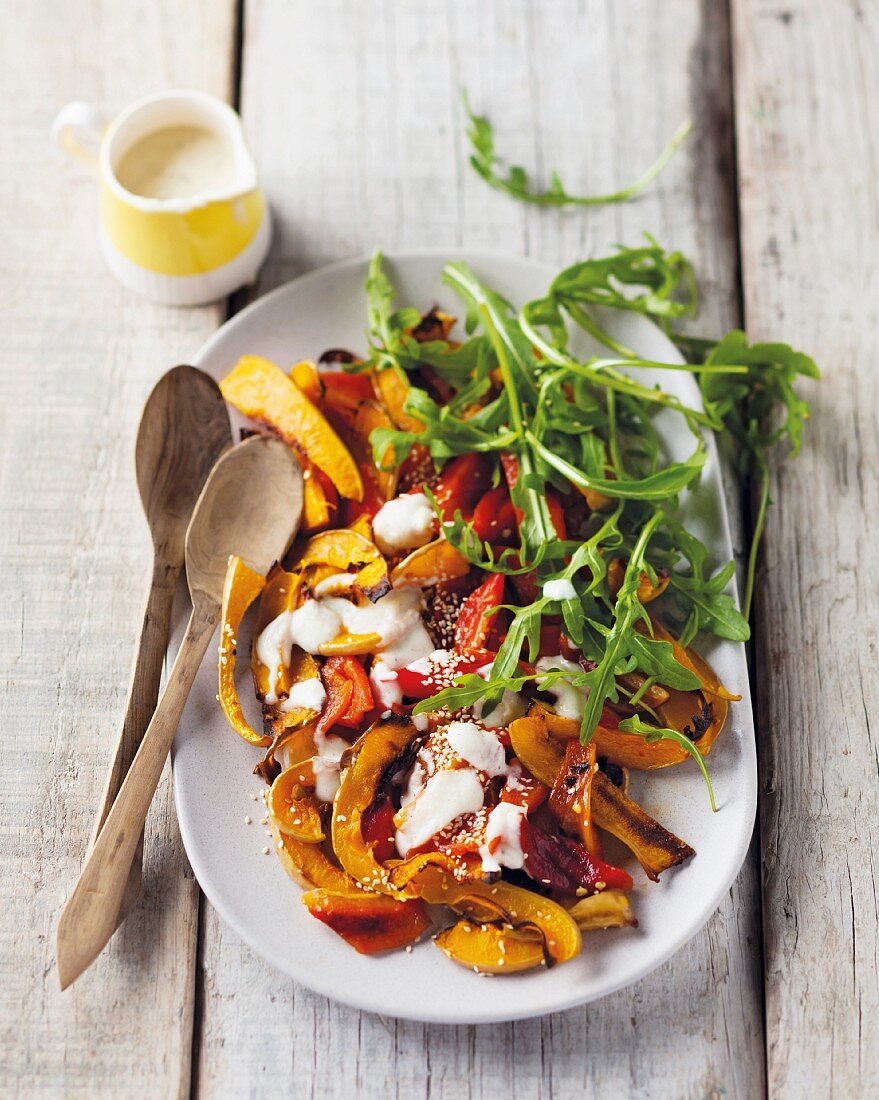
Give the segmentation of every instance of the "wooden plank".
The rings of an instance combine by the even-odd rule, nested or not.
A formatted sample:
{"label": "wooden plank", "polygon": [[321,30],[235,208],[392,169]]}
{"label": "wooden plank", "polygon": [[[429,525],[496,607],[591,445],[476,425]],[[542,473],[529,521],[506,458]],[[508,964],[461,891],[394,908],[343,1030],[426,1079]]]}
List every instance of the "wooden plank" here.
{"label": "wooden plank", "polygon": [[879,556],[876,344],[879,339],[879,206],[875,157],[879,118],[879,8],[874,4],[735,0],[734,13],[745,315],[753,339],[784,339],[812,353],[825,373],[822,383],[804,387],[814,406],[803,455],[774,477],[764,560],[759,584],[758,691],[762,760],[761,828],[763,845],[768,1084],[771,1097],[853,1097],[879,1094],[879,982],[877,978],[876,846],[879,841],[877,810],[877,678],[872,672],[879,643],[879,598],[875,582]]}
{"label": "wooden plank", "polygon": [[[726,5],[719,1],[656,5],[650,2],[450,3],[433,0],[416,5],[331,0],[318,6],[277,0],[248,0],[241,106],[273,200],[279,233],[263,286],[273,285],[318,264],[371,250],[431,245],[479,247],[531,255],[560,264],[624,241],[632,244],[646,227],[694,257],[704,282],[704,327],[714,333],[738,321]],[[308,993],[271,971],[205,908],[198,1095],[209,1097],[262,1095],[267,1090],[311,1096],[487,1097],[606,1096],[759,1096],[764,1088],[756,874],[751,860],[716,916],[688,948],[650,978],[593,1006],[540,1020],[495,1027],[436,1027],[389,1020],[345,1009]],[[633,205],[575,214],[527,209],[490,190],[468,168],[459,107],[460,85],[467,84],[474,105],[494,116],[505,153],[544,172],[556,166],[569,186],[596,190],[636,176],[684,118],[692,114],[698,133],[649,195]]]}
{"label": "wooden plank", "polygon": [[221,319],[221,307],[179,312],[143,304],[118,287],[103,266],[97,246],[95,185],[85,172],[65,164],[48,139],[54,112],[69,99],[85,98],[111,114],[139,95],[173,84],[196,85],[226,96],[230,93],[235,4],[227,2],[22,5],[2,3],[4,62],[0,76],[0,203],[4,226],[2,317],[0,532],[4,577],[1,722],[4,731],[0,917],[0,1073],[4,1094],[98,1097],[184,1095],[188,1094],[198,893],[183,855],[167,782],[157,798],[148,830],[144,899],[96,966],[62,996],[53,964],[56,917],[82,862],[123,708],[148,574],[148,536],[139,508],[132,461],[135,430],[142,401],[161,372],[190,353]]}

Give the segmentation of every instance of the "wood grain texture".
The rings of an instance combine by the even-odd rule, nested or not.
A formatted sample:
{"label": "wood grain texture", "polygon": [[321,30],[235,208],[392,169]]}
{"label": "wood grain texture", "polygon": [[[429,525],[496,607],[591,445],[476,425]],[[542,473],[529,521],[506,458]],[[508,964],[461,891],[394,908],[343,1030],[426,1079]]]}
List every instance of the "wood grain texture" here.
{"label": "wood grain texture", "polygon": [[[734,188],[726,10],[721,2],[652,4],[649,0],[529,3],[427,2],[415,4],[247,0],[241,101],[246,125],[274,207],[277,237],[260,291],[309,268],[376,247],[462,246],[525,254],[559,264],[636,240],[646,228],[693,257],[702,278],[704,331],[726,330],[738,321]],[[444,1028],[385,1019],[337,1006],[280,978],[224,927],[208,905],[203,915],[197,1096],[262,1096],[268,1090],[312,1096],[476,1098],[598,1096],[667,1097],[759,1096],[764,1091],[757,880],[752,858],[709,927],[672,961],[641,983],[589,1007],[539,1020],[500,1026]],[[474,106],[494,117],[501,149],[511,160],[533,166],[543,178],[556,167],[570,189],[607,190],[643,171],[684,117],[693,116],[697,132],[654,189],[634,204],[585,212],[546,212],[524,207],[487,188],[468,167],[458,91],[466,83]]]}
{"label": "wood grain texture", "polygon": [[84,857],[111,747],[122,716],[149,560],[149,536],[139,511],[133,466],[133,442],[140,409],[154,381],[216,328],[221,310],[170,311],[142,303],[119,288],[103,267],[97,244],[95,183],[81,170],[65,164],[47,137],[53,114],[67,100],[85,97],[112,114],[134,98],[164,85],[185,83],[229,94],[234,3],[42,2],[23,6],[2,2],[3,65],[0,69],[0,199],[5,228],[0,260],[2,291],[0,521],[4,583],[0,727],[3,731],[0,875],[0,1078],[4,1095],[107,1097],[184,1095],[188,1092],[197,892],[183,857],[167,783],[160,790],[147,831],[143,900],[93,972],[62,996],[52,960],[56,917]]}
{"label": "wood grain texture", "polygon": [[770,1097],[865,1097],[879,1094],[879,983],[877,965],[877,681],[874,671],[879,643],[879,601],[875,579],[879,558],[879,422],[879,398],[875,358],[879,330],[879,199],[876,153],[879,130],[879,7],[868,3],[736,0],[734,8],[744,293],[747,324],[753,338],[788,339],[812,353],[825,373],[822,383],[808,387],[814,412],[803,454],[774,477],[763,566],[756,591],[759,617],[757,698],[761,740],[768,1081]]}

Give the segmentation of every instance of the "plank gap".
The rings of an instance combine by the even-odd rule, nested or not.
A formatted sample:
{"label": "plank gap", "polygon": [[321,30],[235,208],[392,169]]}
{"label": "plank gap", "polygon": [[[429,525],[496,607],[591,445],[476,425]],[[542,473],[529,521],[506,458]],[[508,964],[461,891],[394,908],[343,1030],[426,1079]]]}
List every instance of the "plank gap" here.
{"label": "plank gap", "polygon": [[[193,1007],[188,1098],[192,1100],[199,1095],[201,1050],[204,1030],[206,992],[206,925],[205,912],[207,900],[196,879],[197,895],[196,936],[196,954],[193,972]],[[240,113],[245,31],[246,25],[245,0],[234,0],[231,52],[230,101],[234,109]],[[254,288],[245,286],[229,294],[222,308],[222,323],[226,322],[248,304],[252,297]]]}
{"label": "plank gap", "polygon": [[188,1096],[192,1098],[197,1097],[199,1092],[199,1081],[201,1046],[204,1020],[205,988],[205,912],[206,898],[199,887],[197,893],[196,938],[196,954],[193,975],[193,1003],[189,1091]]}
{"label": "plank gap", "polygon": [[[735,249],[735,277],[736,311],[743,330],[749,332],[745,304],[741,224],[741,182],[739,164],[736,82],[736,59],[733,26],[732,0],[727,0],[725,7],[727,36],[726,43],[729,78],[728,94],[730,105],[730,143],[732,184],[730,188],[730,214],[733,224],[733,238]],[[757,791],[757,806],[753,835],[747,858],[754,861],[757,898],[756,912],[759,941],[756,946],[759,953],[759,1004],[763,1067],[762,1094],[769,1100],[769,1063],[766,995],[765,938],[761,815],[762,783],[758,758]],[[753,544],[756,508],[753,481],[750,472],[739,478],[739,506],[742,519],[742,549],[745,567]],[[751,636],[746,646],[752,707],[756,738],[760,737],[758,701],[760,694],[756,641],[759,630],[756,607],[752,605],[750,618]]]}

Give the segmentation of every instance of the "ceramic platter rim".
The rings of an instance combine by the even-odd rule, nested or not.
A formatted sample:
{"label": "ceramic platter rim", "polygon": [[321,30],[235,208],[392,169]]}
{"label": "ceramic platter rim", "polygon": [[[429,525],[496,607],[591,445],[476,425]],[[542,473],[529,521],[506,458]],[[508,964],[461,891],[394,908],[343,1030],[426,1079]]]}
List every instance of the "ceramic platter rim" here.
{"label": "ceramic platter rim", "polygon": [[[688,942],[708,921],[736,877],[748,850],[756,808],[756,755],[744,646],[718,640],[705,650],[730,688],[742,693],[710,758],[720,809],[712,816],[699,772],[687,763],[645,784],[637,797],[667,825],[693,844],[697,857],[651,885],[637,868],[633,902],[640,928],[585,934],[583,956],[550,970],[492,978],[479,977],[451,963],[428,940],[412,950],[372,958],[358,955],[298,904],[299,887],[284,873],[259,825],[262,803],[250,800],[260,785],[250,774],[257,752],[231,733],[215,701],[215,644],[210,647],[182,719],[172,754],[175,801],[185,850],[202,889],[223,920],[276,969],[318,993],[360,1009],[396,1017],[450,1024],[503,1022],[568,1009],[603,997],[648,975]],[[287,365],[333,346],[365,347],[366,302],[363,287],[368,259],[353,259],[318,269],[278,287],[229,320],[203,346],[192,361],[219,379],[245,351],[275,357]],[[461,315],[454,295],[439,282],[443,263],[462,258],[517,305],[542,293],[558,270],[543,263],[481,251],[449,248],[396,253],[385,261],[400,292],[399,303],[425,308],[435,301]],[[714,441],[708,439],[708,461],[696,495],[694,515],[718,561],[731,555],[730,539]],[[604,315],[614,334],[650,358],[681,361],[676,349],[660,330],[636,314]],[[689,374],[666,372],[662,381],[692,403],[698,403],[698,390]],[[663,441],[671,453],[692,450],[692,438],[678,432]],[[178,646],[185,603],[179,601],[170,653]],[[235,428],[245,422],[233,413]]]}

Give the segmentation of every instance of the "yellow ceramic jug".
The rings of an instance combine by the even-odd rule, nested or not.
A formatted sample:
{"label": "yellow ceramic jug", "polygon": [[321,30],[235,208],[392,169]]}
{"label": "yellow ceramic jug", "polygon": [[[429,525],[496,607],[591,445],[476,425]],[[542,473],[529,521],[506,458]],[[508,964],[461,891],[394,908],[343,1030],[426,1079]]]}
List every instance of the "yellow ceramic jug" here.
{"label": "yellow ceramic jug", "polygon": [[194,305],[217,300],[253,281],[267,253],[271,238],[270,215],[244,135],[239,116],[227,105],[205,93],[191,90],[174,90],[149,96],[129,106],[108,127],[94,109],[81,102],[68,104],[54,121],[52,136],[63,149],[96,164],[100,182],[100,230],[102,250],[108,266],[123,285],[151,299],[170,305]]}

